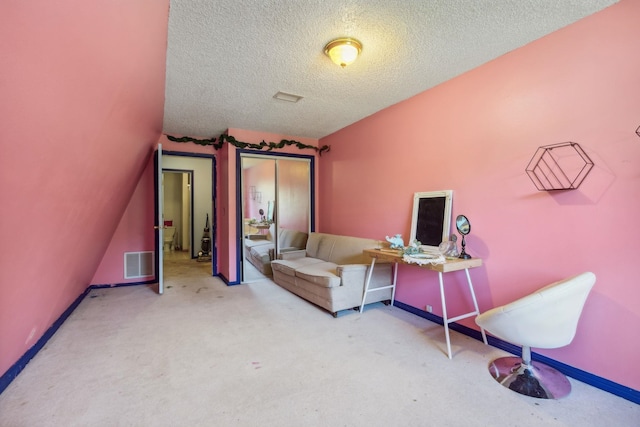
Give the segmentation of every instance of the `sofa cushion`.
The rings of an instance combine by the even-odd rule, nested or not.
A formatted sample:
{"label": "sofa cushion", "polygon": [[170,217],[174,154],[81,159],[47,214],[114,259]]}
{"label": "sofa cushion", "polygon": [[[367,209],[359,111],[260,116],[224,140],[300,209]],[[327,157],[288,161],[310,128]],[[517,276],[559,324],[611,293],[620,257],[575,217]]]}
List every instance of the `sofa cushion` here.
{"label": "sofa cushion", "polygon": [[362,263],[366,264],[370,263],[370,258],[363,254],[363,250],[372,248],[376,246],[376,241],[372,239],[361,238],[320,233],[313,232],[309,235],[306,248],[307,256],[317,258],[338,264],[357,264]]}
{"label": "sofa cushion", "polygon": [[289,260],[276,260],[272,262],[272,268],[290,276],[296,276],[296,270],[310,265],[319,263],[323,263],[324,261],[319,259],[313,258],[306,257]]}
{"label": "sofa cushion", "polygon": [[298,268],[295,273],[296,277],[298,277],[309,282],[325,288],[333,288],[341,285],[341,279],[337,274],[337,266],[335,263],[327,262],[321,262]]}
{"label": "sofa cushion", "polygon": [[273,248],[273,245],[259,245],[261,246],[256,246],[252,248],[251,248],[250,252],[251,256],[255,258],[260,259],[265,263],[270,262],[270,252]]}
{"label": "sofa cushion", "polygon": [[282,248],[297,248],[301,249],[305,248],[307,242],[308,234],[300,231],[289,229],[283,229],[285,228],[279,230],[279,246]]}
{"label": "sofa cushion", "polygon": [[262,239],[245,239],[244,243],[245,247],[250,249],[251,248],[259,246],[268,245],[272,246],[273,248],[274,244],[272,241],[266,239],[266,235],[265,237],[264,235]]}

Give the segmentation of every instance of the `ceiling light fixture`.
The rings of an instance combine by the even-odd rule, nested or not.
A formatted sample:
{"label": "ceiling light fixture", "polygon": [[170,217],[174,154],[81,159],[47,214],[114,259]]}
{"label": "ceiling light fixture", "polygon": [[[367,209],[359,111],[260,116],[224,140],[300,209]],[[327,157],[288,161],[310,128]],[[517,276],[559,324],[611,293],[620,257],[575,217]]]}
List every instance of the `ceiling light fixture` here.
{"label": "ceiling light fixture", "polygon": [[362,50],[362,45],[358,40],[351,38],[339,38],[329,42],[325,47],[324,52],[333,62],[343,68],[355,61]]}

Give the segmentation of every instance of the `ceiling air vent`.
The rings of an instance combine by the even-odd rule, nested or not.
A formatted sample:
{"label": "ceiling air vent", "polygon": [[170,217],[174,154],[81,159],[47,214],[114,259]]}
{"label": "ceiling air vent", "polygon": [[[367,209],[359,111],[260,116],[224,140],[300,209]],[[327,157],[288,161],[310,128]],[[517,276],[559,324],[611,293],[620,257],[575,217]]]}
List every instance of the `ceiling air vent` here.
{"label": "ceiling air vent", "polygon": [[301,96],[287,93],[279,91],[274,96],[275,99],[283,100],[284,101],[296,103],[297,102],[304,97]]}

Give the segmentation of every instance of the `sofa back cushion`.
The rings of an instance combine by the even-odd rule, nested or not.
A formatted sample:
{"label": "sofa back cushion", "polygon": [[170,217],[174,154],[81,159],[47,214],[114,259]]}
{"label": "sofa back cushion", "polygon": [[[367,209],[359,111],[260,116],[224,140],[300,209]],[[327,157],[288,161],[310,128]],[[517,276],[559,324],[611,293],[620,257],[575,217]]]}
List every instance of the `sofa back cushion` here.
{"label": "sofa back cushion", "polygon": [[306,249],[307,256],[320,259],[338,264],[370,264],[370,258],[362,253],[364,249],[376,248],[377,240],[355,237],[311,232],[308,238]]}
{"label": "sofa back cushion", "polygon": [[268,240],[272,241],[276,240],[274,239],[275,227],[275,223],[272,223],[269,227],[266,235]]}
{"label": "sofa back cushion", "polygon": [[306,246],[308,235],[307,233],[301,232],[296,230],[281,228],[279,231],[279,248],[293,248],[304,249]]}

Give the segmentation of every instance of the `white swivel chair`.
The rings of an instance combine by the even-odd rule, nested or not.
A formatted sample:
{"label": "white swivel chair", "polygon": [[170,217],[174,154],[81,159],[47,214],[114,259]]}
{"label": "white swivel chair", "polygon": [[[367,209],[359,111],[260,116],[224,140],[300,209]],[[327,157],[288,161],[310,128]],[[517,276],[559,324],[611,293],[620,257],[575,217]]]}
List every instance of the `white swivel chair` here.
{"label": "white swivel chair", "polygon": [[575,335],[580,316],[588,295],[596,280],[595,275],[589,271],[576,276],[550,284],[529,295],[503,306],[497,307],[477,316],[476,322],[479,326],[498,338],[522,346],[522,357],[505,357],[494,360],[489,367],[489,371],[500,384],[518,393],[538,398],[557,399],[570,394],[571,386],[567,378],[557,370],[539,362],[531,360],[531,347],[540,348],[559,348],[571,343]]}

